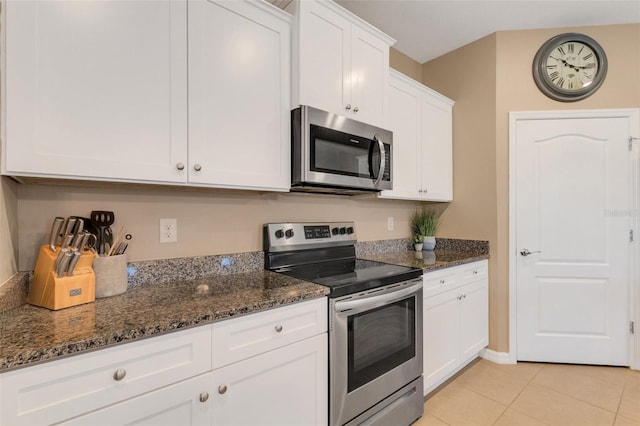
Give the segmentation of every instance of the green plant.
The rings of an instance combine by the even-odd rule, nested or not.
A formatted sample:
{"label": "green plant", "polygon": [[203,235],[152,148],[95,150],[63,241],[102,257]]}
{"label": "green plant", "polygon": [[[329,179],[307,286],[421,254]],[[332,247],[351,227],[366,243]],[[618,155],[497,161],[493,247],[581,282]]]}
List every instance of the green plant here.
{"label": "green plant", "polygon": [[414,234],[413,239],[413,243],[423,243],[425,237],[422,235]]}
{"label": "green plant", "polygon": [[439,221],[439,214],[436,210],[423,208],[416,211],[412,217],[410,222],[411,230],[414,235],[429,236],[435,236]]}

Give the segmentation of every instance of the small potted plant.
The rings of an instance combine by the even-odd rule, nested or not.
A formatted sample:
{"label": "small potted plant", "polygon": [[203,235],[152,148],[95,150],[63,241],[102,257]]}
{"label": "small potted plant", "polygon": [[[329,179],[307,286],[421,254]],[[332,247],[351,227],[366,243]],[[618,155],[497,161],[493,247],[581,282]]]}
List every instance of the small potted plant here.
{"label": "small potted plant", "polygon": [[422,251],[423,248],[424,236],[416,234],[414,234],[413,239],[413,243],[415,251]]}
{"label": "small potted plant", "polygon": [[411,220],[411,227],[413,235],[421,235],[423,237],[423,250],[433,250],[436,244],[435,237],[439,221],[439,214],[436,210],[422,208],[422,209],[415,212]]}

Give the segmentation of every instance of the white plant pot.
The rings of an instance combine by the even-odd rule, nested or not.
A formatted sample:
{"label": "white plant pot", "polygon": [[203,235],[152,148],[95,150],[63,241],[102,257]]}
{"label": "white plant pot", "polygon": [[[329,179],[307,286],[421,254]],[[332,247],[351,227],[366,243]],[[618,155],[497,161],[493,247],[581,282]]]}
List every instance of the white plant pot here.
{"label": "white plant pot", "polygon": [[422,251],[423,249],[423,243],[414,243],[414,247],[415,251]]}
{"label": "white plant pot", "polygon": [[435,236],[425,236],[424,239],[423,246],[423,250],[430,251],[434,250],[434,249],[436,245],[436,240]]}

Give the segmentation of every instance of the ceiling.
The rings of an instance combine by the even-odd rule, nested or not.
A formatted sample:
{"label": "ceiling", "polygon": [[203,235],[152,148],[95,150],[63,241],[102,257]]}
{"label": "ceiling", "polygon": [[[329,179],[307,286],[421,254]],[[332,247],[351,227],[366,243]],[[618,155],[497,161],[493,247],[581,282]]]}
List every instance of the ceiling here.
{"label": "ceiling", "polygon": [[335,0],[342,6],[397,40],[393,47],[420,63],[428,61],[497,31],[635,23],[640,23],[640,0],[440,0]]}

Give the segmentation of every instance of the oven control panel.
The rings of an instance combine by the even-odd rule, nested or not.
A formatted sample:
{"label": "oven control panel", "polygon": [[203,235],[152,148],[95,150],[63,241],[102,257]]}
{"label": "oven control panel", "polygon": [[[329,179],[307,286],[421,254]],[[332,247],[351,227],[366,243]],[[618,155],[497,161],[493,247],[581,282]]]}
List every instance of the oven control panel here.
{"label": "oven control panel", "polygon": [[263,245],[265,251],[281,251],[307,249],[323,247],[351,245],[355,244],[357,240],[354,222],[331,222],[319,223],[315,222],[313,223],[273,223],[264,225],[263,234]]}

